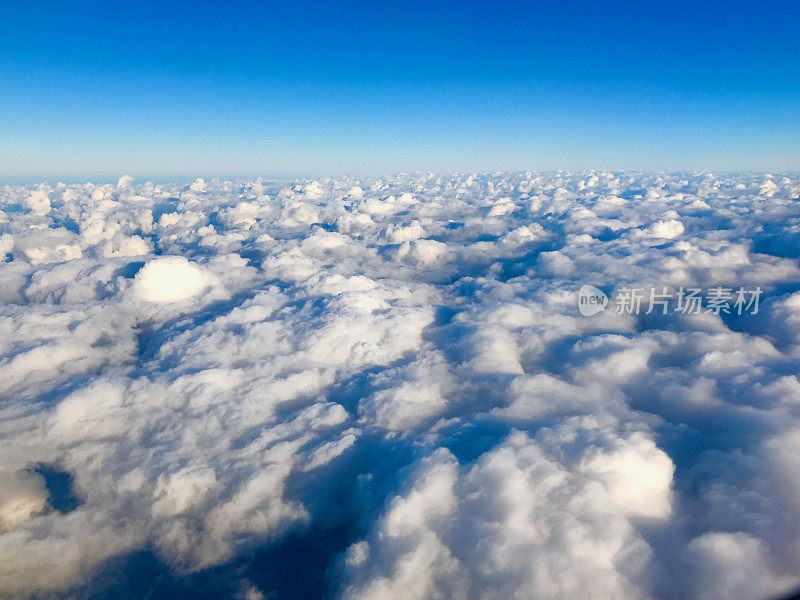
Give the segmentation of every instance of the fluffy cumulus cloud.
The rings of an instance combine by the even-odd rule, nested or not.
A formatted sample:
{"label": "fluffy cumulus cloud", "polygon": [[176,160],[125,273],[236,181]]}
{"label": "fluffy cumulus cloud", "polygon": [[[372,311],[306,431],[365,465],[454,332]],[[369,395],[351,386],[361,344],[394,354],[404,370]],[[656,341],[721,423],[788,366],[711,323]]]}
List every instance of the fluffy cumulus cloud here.
{"label": "fluffy cumulus cloud", "polygon": [[161,303],[167,303],[187,300],[195,297],[214,281],[205,271],[181,256],[168,256],[158,258],[148,261],[136,275],[134,285],[137,296],[146,301]]}
{"label": "fluffy cumulus cloud", "polygon": [[[229,598],[327,597],[345,600],[542,598],[768,600],[800,586],[800,267],[800,180],[789,175],[571,173],[567,174],[419,175],[292,182],[196,180],[187,184],[158,185],[124,176],[114,185],[0,186],[0,596],[4,598],[161,597],[199,580]],[[640,311],[606,310],[582,317],[575,293],[588,284],[616,299],[623,289],[761,288],[758,311],[665,311],[645,293]],[[140,593],[129,565],[137,561],[150,585]]]}

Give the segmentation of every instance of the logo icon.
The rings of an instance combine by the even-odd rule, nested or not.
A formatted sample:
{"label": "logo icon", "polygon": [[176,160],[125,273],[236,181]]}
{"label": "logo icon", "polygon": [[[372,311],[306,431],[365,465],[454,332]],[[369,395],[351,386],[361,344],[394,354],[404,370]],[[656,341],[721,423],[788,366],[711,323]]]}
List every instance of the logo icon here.
{"label": "logo icon", "polygon": [[601,312],[608,306],[608,297],[603,291],[596,287],[591,285],[583,285],[579,290],[577,295],[578,303],[578,307],[580,314],[587,317],[592,316]]}

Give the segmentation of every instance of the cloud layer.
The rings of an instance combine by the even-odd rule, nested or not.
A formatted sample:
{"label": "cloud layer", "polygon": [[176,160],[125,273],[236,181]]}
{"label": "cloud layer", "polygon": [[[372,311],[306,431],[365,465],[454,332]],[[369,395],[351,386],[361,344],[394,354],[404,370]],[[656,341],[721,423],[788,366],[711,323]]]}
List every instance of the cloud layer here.
{"label": "cloud layer", "polygon": [[[320,591],[336,599],[543,598],[757,600],[800,586],[800,267],[800,178],[768,175],[588,173],[571,174],[413,175],[354,180],[346,178],[292,183],[201,181],[183,185],[139,184],[125,176],[115,185],[0,187],[0,597],[80,597],[115,560],[150,550],[178,577],[232,564],[269,547],[335,530],[343,542],[322,559]],[[576,291],[591,284],[610,294],[623,287],[760,287],[765,291],[757,314],[620,314],[610,309],[588,318],[578,313]],[[279,592],[242,569],[230,573],[238,597],[262,598]],[[68,476],[76,506],[60,507],[41,466]]]}

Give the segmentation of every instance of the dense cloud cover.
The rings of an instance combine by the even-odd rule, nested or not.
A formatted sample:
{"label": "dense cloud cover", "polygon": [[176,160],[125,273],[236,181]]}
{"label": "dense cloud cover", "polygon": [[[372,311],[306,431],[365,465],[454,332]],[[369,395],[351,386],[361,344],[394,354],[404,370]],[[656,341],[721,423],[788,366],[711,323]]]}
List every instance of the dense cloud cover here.
{"label": "dense cloud cover", "polygon": [[[352,180],[344,178],[287,184],[198,180],[188,185],[139,184],[125,176],[115,185],[1,186],[0,192],[0,597],[85,597],[111,587],[119,597],[132,592],[113,580],[128,558],[151,553],[176,580],[217,569],[228,586],[218,597],[279,598],[286,588],[261,577],[254,557],[292,539],[300,555],[316,555],[317,592],[336,599],[653,599],[752,600],[778,595],[800,584],[800,178],[768,175],[595,173],[572,174],[418,175]],[[590,317],[579,314],[575,292],[588,283],[610,294],[626,286],[760,287],[765,291],[757,314],[618,314],[610,309]],[[58,476],[71,500],[67,507],[53,486]]]}

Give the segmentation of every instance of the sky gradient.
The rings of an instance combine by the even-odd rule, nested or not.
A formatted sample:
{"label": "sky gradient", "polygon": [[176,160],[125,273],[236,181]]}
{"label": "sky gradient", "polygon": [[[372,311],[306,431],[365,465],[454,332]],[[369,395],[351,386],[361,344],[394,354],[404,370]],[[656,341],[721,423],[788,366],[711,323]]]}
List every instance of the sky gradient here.
{"label": "sky gradient", "polygon": [[155,2],[51,2],[3,3],[0,13],[0,175],[85,175],[130,173],[137,177],[166,175],[288,175],[420,170],[571,169],[575,168],[800,170],[800,10],[791,2],[649,2],[485,3],[459,2],[342,2],[257,3],[232,1],[223,3]]}

